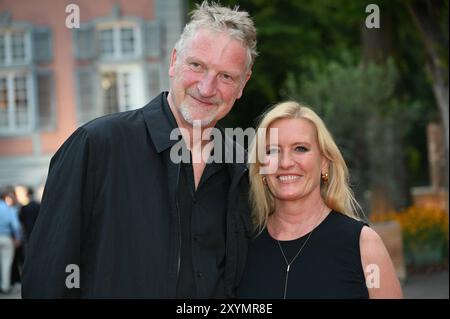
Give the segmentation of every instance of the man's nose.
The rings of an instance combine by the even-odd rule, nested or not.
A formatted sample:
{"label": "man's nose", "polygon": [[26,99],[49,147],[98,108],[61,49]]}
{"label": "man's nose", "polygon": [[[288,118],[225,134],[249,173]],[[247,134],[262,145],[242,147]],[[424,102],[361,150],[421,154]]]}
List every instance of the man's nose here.
{"label": "man's nose", "polygon": [[198,88],[199,92],[202,96],[207,97],[214,96],[216,93],[216,81],[214,76],[210,74],[205,74],[201,79],[198,84]]}

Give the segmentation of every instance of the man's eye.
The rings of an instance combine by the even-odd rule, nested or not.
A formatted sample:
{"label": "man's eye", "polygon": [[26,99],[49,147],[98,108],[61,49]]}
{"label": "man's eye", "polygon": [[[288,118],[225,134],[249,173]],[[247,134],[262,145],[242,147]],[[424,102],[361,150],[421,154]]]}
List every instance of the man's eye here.
{"label": "man's eye", "polygon": [[190,65],[191,69],[195,70],[199,70],[201,67],[201,65],[200,64],[195,62],[191,62]]}
{"label": "man's eye", "polygon": [[295,149],[296,152],[305,152],[309,151],[309,149],[303,146],[297,146]]}
{"label": "man's eye", "polygon": [[222,74],[222,76],[223,80],[228,81],[232,81],[233,79],[233,77],[228,74]]}

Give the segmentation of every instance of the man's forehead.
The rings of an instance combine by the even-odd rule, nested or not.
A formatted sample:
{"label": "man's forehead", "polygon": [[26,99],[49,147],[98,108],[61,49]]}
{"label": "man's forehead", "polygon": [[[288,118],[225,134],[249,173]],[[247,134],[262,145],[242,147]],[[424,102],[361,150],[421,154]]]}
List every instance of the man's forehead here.
{"label": "man's forehead", "polygon": [[218,33],[204,32],[195,36],[187,44],[183,54],[184,59],[189,60],[198,59],[204,62],[215,64],[226,64],[237,70],[240,74],[242,72],[242,68],[246,68],[247,54],[246,48],[240,41],[235,39],[224,33]]}

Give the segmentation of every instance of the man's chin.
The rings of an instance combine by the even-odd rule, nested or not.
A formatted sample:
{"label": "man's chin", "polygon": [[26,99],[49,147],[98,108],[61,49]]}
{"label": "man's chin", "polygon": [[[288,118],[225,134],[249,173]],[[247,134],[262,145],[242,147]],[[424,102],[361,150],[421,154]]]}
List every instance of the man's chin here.
{"label": "man's chin", "polygon": [[182,116],[185,121],[186,122],[192,126],[198,126],[205,127],[210,126],[215,124],[216,120],[216,116],[215,114],[207,116],[192,116],[192,113],[185,109],[183,110],[182,108],[181,112]]}
{"label": "man's chin", "polygon": [[185,119],[191,126],[199,126],[203,128],[203,127],[207,127],[211,126],[215,124],[214,118],[193,118],[195,119],[190,118],[189,120]]}

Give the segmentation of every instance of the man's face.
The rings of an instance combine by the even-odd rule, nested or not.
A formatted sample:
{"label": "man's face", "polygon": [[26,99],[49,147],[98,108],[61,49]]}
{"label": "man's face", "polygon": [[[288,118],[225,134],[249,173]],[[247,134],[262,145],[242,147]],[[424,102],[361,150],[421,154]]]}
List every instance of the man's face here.
{"label": "man's face", "polygon": [[226,34],[199,29],[195,35],[187,42],[183,52],[173,51],[169,71],[171,86],[169,97],[169,103],[178,121],[182,121],[191,127],[194,121],[201,121],[201,127],[207,127],[214,126],[216,122],[225,116],[231,109],[236,99],[240,98],[244,87],[252,72],[247,70],[246,49],[240,41],[233,39]]}

